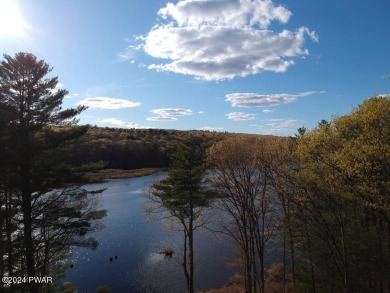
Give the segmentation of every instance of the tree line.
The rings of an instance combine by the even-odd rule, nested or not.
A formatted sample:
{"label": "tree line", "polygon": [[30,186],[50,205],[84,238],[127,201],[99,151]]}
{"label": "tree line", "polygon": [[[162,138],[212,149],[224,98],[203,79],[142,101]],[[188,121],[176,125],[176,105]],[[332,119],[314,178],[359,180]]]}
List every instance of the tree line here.
{"label": "tree line", "polygon": [[104,163],[105,168],[112,169],[121,169],[158,168],[168,168],[171,164],[171,156],[183,142],[190,140],[195,141],[203,148],[207,149],[216,142],[232,134],[217,132],[192,130],[188,131],[157,129],[125,129],[91,126],[82,138],[72,146],[72,163],[77,165],[100,161]]}

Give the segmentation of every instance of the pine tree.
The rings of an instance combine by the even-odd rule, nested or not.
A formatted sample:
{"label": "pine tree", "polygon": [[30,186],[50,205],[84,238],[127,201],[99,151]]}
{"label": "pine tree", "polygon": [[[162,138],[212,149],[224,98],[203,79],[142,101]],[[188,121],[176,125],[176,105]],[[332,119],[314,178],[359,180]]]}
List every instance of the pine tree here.
{"label": "pine tree", "polygon": [[[84,106],[70,109],[62,110],[61,106],[63,99],[68,93],[65,89],[57,89],[58,77],[45,77],[52,69],[48,64],[29,53],[17,53],[14,58],[5,54],[0,66],[0,112],[7,114],[1,117],[2,147],[6,150],[7,158],[7,165],[1,166],[12,179],[5,183],[8,189],[12,191],[14,197],[21,199],[21,203],[23,246],[28,277],[34,277],[48,272],[46,268],[42,271],[42,263],[38,266],[38,260],[42,261],[40,254],[42,243],[42,238],[50,225],[56,224],[64,234],[71,221],[74,232],[83,227],[86,234],[89,230],[92,221],[104,216],[104,212],[89,218],[82,223],[81,219],[86,214],[82,210],[74,211],[70,208],[66,209],[70,201],[81,200],[88,193],[75,187],[74,183],[81,183],[80,178],[74,175],[72,167],[67,162],[67,149],[71,141],[79,137],[87,131],[87,127],[77,127],[73,126],[77,121],[76,116],[86,109]],[[45,215],[52,214],[52,207],[63,201],[62,209],[58,210],[57,216],[49,221],[44,220]],[[29,285],[29,292],[36,293],[40,289],[32,281]],[[49,247],[61,244],[57,239],[51,239]],[[68,219],[68,225],[58,224],[66,218]],[[69,245],[70,241],[66,242],[62,239],[63,245]],[[64,192],[68,195],[65,200]],[[78,205],[73,203],[73,208]],[[48,262],[48,257],[43,259]]]}
{"label": "pine tree", "polygon": [[158,202],[170,215],[179,221],[184,233],[184,241],[183,245],[184,251],[182,267],[186,278],[188,292],[194,293],[194,231],[204,223],[201,220],[202,214],[210,199],[210,194],[206,189],[203,183],[206,170],[204,162],[205,155],[203,151],[193,143],[184,143],[172,157],[173,161],[173,166],[168,172],[167,178],[153,185],[149,196],[154,202]]}

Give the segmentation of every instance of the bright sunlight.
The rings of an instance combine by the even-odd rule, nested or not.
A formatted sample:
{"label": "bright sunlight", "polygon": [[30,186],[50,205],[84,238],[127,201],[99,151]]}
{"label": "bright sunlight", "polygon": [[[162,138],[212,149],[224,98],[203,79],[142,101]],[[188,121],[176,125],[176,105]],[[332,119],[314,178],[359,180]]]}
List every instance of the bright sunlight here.
{"label": "bright sunlight", "polygon": [[0,0],[0,35],[8,35],[19,36],[23,34],[25,27],[25,23],[19,12],[18,8],[14,0]]}

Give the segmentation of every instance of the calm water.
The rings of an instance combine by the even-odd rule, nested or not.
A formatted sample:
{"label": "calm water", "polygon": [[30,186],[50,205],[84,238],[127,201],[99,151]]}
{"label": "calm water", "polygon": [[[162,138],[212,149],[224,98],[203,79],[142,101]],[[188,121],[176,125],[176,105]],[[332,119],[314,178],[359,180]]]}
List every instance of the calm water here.
{"label": "calm water", "polygon": [[[82,248],[73,249],[73,258],[74,267],[68,270],[67,274],[63,281],[70,281],[77,287],[79,293],[91,293],[96,292],[96,288],[101,285],[106,285],[110,287],[112,293],[139,292],[159,292],[163,293],[174,292],[185,292],[185,278],[180,266],[180,256],[182,249],[183,233],[165,228],[161,221],[148,221],[148,216],[143,210],[147,201],[143,195],[146,187],[165,175],[161,173],[138,178],[121,179],[111,180],[105,183],[87,186],[92,189],[108,188],[102,195],[103,208],[107,209],[107,216],[104,221],[106,227],[101,231],[94,234],[99,243],[99,247],[93,251]],[[208,232],[196,232],[195,237],[195,279],[196,291],[220,287],[228,282],[229,277],[233,275],[234,271],[226,265],[226,259],[231,253],[231,248],[227,241],[218,240]],[[158,253],[166,247],[172,247],[176,253],[170,258]],[[109,261],[112,256],[113,262]]]}

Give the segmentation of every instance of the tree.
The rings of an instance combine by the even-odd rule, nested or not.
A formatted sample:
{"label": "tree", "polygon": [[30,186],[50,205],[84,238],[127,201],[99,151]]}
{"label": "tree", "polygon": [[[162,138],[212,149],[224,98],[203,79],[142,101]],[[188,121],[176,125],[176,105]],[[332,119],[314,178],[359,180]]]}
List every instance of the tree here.
{"label": "tree", "polygon": [[[281,215],[279,224],[280,230],[280,244],[282,251],[282,270],[278,279],[283,281],[283,292],[286,292],[288,285],[288,281],[291,280],[291,285],[294,286],[296,269],[296,231],[295,233],[296,224],[295,217],[298,212],[294,204],[294,198],[299,190],[295,185],[291,178],[291,174],[295,172],[297,161],[295,153],[296,145],[295,138],[291,137],[268,137],[264,146],[265,150],[262,155],[267,162],[270,169],[269,176],[269,184],[278,200],[279,211],[277,213]],[[277,269],[281,265],[277,263],[274,265]]]}
{"label": "tree", "polygon": [[278,203],[272,181],[271,142],[270,138],[258,138],[241,136],[226,139],[213,146],[210,150],[208,159],[212,172],[210,172],[211,186],[218,195],[218,199],[224,211],[230,216],[230,220],[221,222],[224,232],[231,236],[239,247],[242,255],[244,270],[245,286],[246,292],[265,292],[265,261],[267,244],[275,234],[279,222],[277,210]]}
{"label": "tree", "polygon": [[201,218],[204,209],[208,204],[210,196],[204,184],[204,177],[206,171],[204,161],[205,156],[204,151],[193,143],[189,142],[182,145],[172,157],[173,163],[166,179],[152,185],[150,190],[148,196],[154,203],[157,203],[157,207],[167,211],[169,215],[178,221],[184,234],[184,240],[183,244],[184,252],[182,266],[186,279],[188,292],[194,293],[194,231],[204,224]]}
{"label": "tree", "polygon": [[[72,187],[76,183],[81,184],[81,179],[75,175],[73,167],[67,164],[67,149],[72,141],[87,132],[87,127],[69,127],[77,122],[76,116],[86,109],[84,106],[63,110],[61,108],[62,100],[68,92],[63,89],[57,89],[58,78],[45,76],[52,71],[48,64],[29,53],[17,53],[14,58],[5,54],[0,66],[0,111],[8,114],[1,117],[1,130],[3,147],[8,157],[7,164],[2,166],[6,171],[4,187],[12,198],[20,199],[20,210],[22,217],[23,250],[25,255],[25,264],[29,278],[48,271],[39,272],[37,259],[42,242],[38,238],[43,237],[42,230],[47,228],[47,222],[41,220],[51,207],[44,198],[50,193],[63,193],[67,190],[72,190],[74,200],[80,199],[88,192]],[[56,221],[67,218],[73,220],[80,219],[81,211],[71,214],[68,209],[69,213],[57,215]],[[82,225],[87,233],[92,222],[105,214],[101,213],[98,217],[91,218]],[[38,285],[32,282],[28,286],[31,293],[38,293]],[[59,195],[58,200],[64,198]]]}
{"label": "tree", "polygon": [[390,184],[390,95],[385,97],[373,97],[366,100],[350,114],[341,117],[334,120],[334,125],[342,144],[342,148],[339,149],[338,165],[346,181],[354,190],[354,197],[360,199],[361,204],[375,214],[383,216],[387,216],[387,222],[390,224]]}
{"label": "tree", "polygon": [[300,254],[304,262],[303,269],[308,268],[311,286],[307,286],[311,291],[342,292],[385,292],[389,290],[390,236],[389,231],[390,133],[390,97],[375,97],[365,101],[351,113],[334,119],[330,122],[323,121],[315,128],[297,137],[297,153],[299,161],[294,181],[301,191],[294,201],[300,211],[299,216],[302,240]]}

